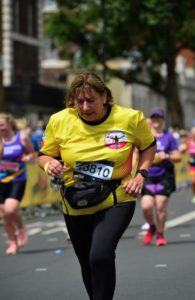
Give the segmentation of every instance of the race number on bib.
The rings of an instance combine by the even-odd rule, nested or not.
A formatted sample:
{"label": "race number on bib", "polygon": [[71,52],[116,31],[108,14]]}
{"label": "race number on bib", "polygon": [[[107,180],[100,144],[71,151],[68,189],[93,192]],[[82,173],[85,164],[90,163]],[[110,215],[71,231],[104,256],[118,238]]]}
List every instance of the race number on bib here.
{"label": "race number on bib", "polygon": [[9,171],[17,172],[19,169],[19,163],[15,162],[7,161],[0,161],[0,172]]}
{"label": "race number on bib", "polygon": [[112,162],[104,160],[101,161],[85,162],[76,162],[76,165],[73,173],[75,178],[78,178],[83,180],[98,181],[104,181],[111,180],[112,175],[114,167],[114,162]]}

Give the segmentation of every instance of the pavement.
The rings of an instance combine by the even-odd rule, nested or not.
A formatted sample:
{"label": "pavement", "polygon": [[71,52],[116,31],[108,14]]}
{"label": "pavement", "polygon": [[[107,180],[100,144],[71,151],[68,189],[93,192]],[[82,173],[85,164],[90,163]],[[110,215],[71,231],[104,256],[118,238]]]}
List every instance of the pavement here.
{"label": "pavement", "polygon": [[[190,189],[186,189],[175,192],[171,197],[168,209],[168,217],[165,234],[169,244],[165,247],[157,247],[154,242],[149,246],[144,246],[142,240],[144,232],[141,228],[144,222],[141,212],[138,199],[135,215],[132,222],[124,234],[118,246],[116,253],[116,260],[117,278],[115,295],[113,300],[171,300],[175,299],[180,300],[194,300],[195,288],[194,284],[195,272],[195,204],[191,203],[192,194]],[[29,242],[27,246],[20,250],[19,254],[10,257],[5,255],[7,237],[1,224],[0,226],[0,300],[41,300],[45,299],[50,300],[87,300],[88,298],[81,279],[80,268],[70,241],[66,240],[67,232],[62,215],[59,209],[48,209],[46,214],[38,214],[30,217],[24,212],[25,221],[29,236]]]}

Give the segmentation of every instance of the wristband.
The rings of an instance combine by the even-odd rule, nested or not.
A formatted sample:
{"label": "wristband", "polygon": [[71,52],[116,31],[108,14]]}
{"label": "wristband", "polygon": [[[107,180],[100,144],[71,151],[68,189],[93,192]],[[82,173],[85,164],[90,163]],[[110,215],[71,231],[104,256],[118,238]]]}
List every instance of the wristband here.
{"label": "wristband", "polygon": [[49,161],[46,163],[45,164],[43,168],[46,174],[48,174],[48,171]]}

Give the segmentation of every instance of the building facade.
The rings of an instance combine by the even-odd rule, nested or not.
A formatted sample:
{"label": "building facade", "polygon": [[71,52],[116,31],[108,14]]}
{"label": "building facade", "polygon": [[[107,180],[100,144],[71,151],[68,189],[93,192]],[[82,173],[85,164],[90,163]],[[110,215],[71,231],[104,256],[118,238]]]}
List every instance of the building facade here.
{"label": "building facade", "polygon": [[10,112],[19,117],[25,114],[25,115],[30,117],[38,114],[38,118],[50,113],[61,106],[63,97],[63,91],[40,84],[41,71],[42,49],[42,0],[0,0],[1,7],[0,30],[0,78],[1,82],[0,99],[0,110],[5,110]]}

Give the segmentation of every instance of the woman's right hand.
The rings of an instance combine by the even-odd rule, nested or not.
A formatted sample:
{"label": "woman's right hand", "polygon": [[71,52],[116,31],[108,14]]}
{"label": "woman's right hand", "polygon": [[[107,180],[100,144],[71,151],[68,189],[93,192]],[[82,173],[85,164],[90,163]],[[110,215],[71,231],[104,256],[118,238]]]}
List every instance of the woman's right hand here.
{"label": "woman's right hand", "polygon": [[66,168],[66,167],[65,163],[56,159],[51,159],[48,164],[47,171],[48,175],[53,176],[61,176],[64,172]]}

